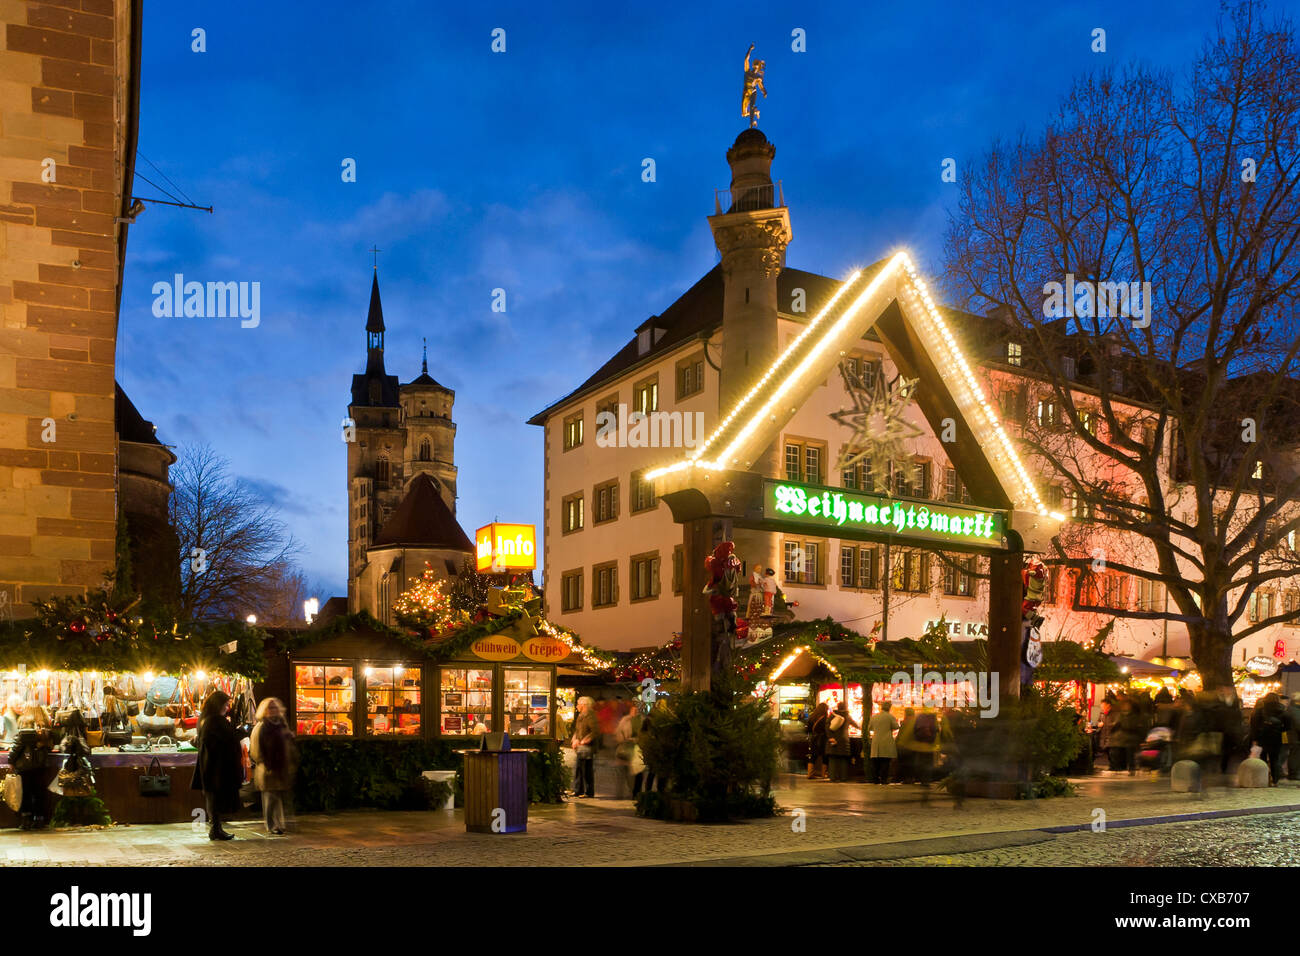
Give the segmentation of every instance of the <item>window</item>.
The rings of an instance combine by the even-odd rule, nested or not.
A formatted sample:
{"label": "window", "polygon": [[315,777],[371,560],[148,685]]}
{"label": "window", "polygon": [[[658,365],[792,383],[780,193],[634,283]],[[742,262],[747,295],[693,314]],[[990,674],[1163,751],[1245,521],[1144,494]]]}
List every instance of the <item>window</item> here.
{"label": "window", "polygon": [[562,533],[566,534],[580,530],[584,527],[584,505],[582,492],[564,498],[562,502]]}
{"label": "window", "polygon": [[899,592],[922,593],[928,592],[930,587],[930,555],[920,552],[904,550],[895,557],[891,578],[891,584],[894,590]]}
{"label": "window", "polygon": [[1071,380],[1075,378],[1076,372],[1076,364],[1074,358],[1069,356],[1064,356],[1061,360],[1061,371],[1064,378]]}
{"label": "window", "polygon": [[610,562],[593,567],[593,583],[592,608],[602,608],[616,605],[618,600],[617,583],[617,562]]}
{"label": "window", "polygon": [[894,466],[894,491],[895,495],[929,498],[931,494],[931,461],[911,461],[899,463]]}
{"label": "window", "polygon": [[844,359],[842,365],[850,378],[860,384],[863,389],[870,391],[874,389],[880,373],[880,361],[870,358],[853,356]]}
{"label": "window", "polygon": [[353,726],[355,695],[354,667],[348,666],[294,662],[294,712],[298,736],[349,736],[353,734]]}
{"label": "window", "polygon": [[431,461],[431,444],[430,439],[426,438],[421,441],[419,451],[419,460],[425,462]]}
{"label": "window", "polygon": [[822,484],[825,478],[824,464],[825,458],[825,444],[796,440],[788,440],[785,444],[785,472],[787,481],[801,481],[811,484]]}
{"label": "window", "polygon": [[1263,479],[1263,470],[1262,461],[1257,460],[1254,466],[1251,477],[1254,479]]}
{"label": "window", "polygon": [[[620,411],[618,393],[608,397],[596,405],[598,436],[602,428],[616,430],[618,425]],[[602,419],[602,415],[610,417]]]}
{"label": "window", "polygon": [[674,594],[681,594],[683,589],[684,567],[684,551],[683,546],[679,545],[674,547],[672,570],[672,589]]}
{"label": "window", "polygon": [[1097,433],[1097,422],[1095,413],[1086,411],[1079,412],[1080,423],[1083,431],[1095,436]]}
{"label": "window", "polygon": [[563,612],[580,611],[583,606],[583,571],[579,569],[563,573],[561,580],[561,608]]}
{"label": "window", "polygon": [[631,598],[632,602],[658,598],[660,589],[659,582],[660,560],[658,552],[632,556],[630,561],[631,575]]}
{"label": "window", "polygon": [[1273,593],[1269,591],[1256,591],[1251,596],[1248,606],[1248,616],[1251,623],[1266,620],[1273,615]]}
{"label": "window", "polygon": [[1164,611],[1165,591],[1163,582],[1155,581],[1139,577],[1136,581],[1137,597],[1136,595],[1137,610],[1146,611]]}
{"label": "window", "polygon": [[389,480],[390,470],[388,456],[382,455],[377,458],[375,468],[375,475],[377,484],[386,484]]}
{"label": "window", "polygon": [[677,391],[675,396],[679,400],[698,393],[704,389],[704,361],[702,355],[689,358],[677,363],[676,370]]}
{"label": "window", "polygon": [[420,736],[421,723],[421,670],[419,666],[394,665],[390,666],[368,666],[364,668],[366,705],[366,733],[373,735]]}
{"label": "window", "polygon": [[820,484],[822,480],[821,457],[822,448],[810,444],[805,447],[805,474],[804,481],[811,484]]}
{"label": "window", "polygon": [[[1283,610],[1290,615],[1300,611],[1300,591],[1292,589],[1285,592],[1283,603]],[[1300,626],[1300,619],[1284,622],[1289,626]]]}
{"label": "window", "polygon": [[567,451],[582,445],[584,437],[584,421],[583,414],[579,413],[564,419],[564,440],[563,449]]}
{"label": "window", "polygon": [[1127,605],[1127,575],[1118,573],[1105,573],[1103,577],[1103,593],[1105,606],[1116,609],[1125,609]]}
{"label": "window", "polygon": [[840,542],[841,568],[840,587],[846,588],[871,589],[877,587],[877,550],[873,547],[861,547],[848,542]]}
{"label": "window", "polygon": [[481,669],[473,668],[441,668],[441,697],[440,732],[445,735],[464,735],[479,734],[492,731],[492,724],[494,671],[490,667]]}
{"label": "window", "polygon": [[618,484],[615,479],[594,487],[593,494],[593,520],[595,524],[599,524],[616,519],[618,515]]}
{"label": "window", "polygon": [[658,410],[658,379],[657,376],[639,382],[633,389],[633,411],[649,414]]}
{"label": "window", "polygon": [[1044,605],[1053,605],[1057,603],[1058,587],[1060,579],[1061,567],[1053,565],[1047,568],[1048,577],[1044,590],[1042,601]]}
{"label": "window", "polygon": [[948,595],[969,597],[974,595],[974,558],[949,556],[954,561],[953,565],[945,562],[943,566],[943,592]]}
{"label": "window", "polygon": [[1007,364],[1018,367],[1022,366],[1022,347],[1020,343],[1010,342],[1007,346]]}
{"label": "window", "polygon": [[787,539],[784,543],[784,565],[786,584],[823,585],[825,577],[823,564],[824,556],[821,542],[792,540]]}
{"label": "window", "polygon": [[1048,428],[1057,426],[1059,422],[1059,417],[1057,408],[1054,402],[1043,399],[1038,401],[1037,408],[1037,422],[1040,427]]}
{"label": "window", "polygon": [[1093,502],[1076,494],[1072,494],[1069,499],[1070,507],[1070,517],[1080,520],[1089,520],[1093,518],[1095,510]]}
{"label": "window", "polygon": [[550,736],[551,675],[549,670],[530,668],[505,668],[503,672],[504,697],[502,729],[513,736],[530,735]]}
{"label": "window", "polygon": [[641,472],[632,474],[631,487],[631,513],[638,513],[655,508],[658,502],[655,495],[653,482],[645,481]]}
{"label": "window", "polygon": [[972,498],[968,489],[958,475],[954,468],[945,468],[944,483],[944,499],[950,503],[957,503],[968,504],[972,503]]}

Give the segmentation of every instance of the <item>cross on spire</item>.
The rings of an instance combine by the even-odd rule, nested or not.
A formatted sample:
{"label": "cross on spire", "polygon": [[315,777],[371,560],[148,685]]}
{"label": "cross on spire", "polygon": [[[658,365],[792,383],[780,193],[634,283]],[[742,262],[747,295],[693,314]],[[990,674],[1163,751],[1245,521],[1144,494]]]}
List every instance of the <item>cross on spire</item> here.
{"label": "cross on spire", "polygon": [[381,251],[376,246],[369,250],[374,256],[374,269],[377,273],[377,259],[378,255]]}

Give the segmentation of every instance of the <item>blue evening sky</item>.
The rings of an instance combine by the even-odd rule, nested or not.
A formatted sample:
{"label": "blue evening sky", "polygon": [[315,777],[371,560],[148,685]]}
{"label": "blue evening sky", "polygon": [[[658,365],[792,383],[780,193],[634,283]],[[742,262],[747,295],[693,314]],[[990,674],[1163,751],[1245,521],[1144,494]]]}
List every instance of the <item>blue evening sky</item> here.
{"label": "blue evening sky", "polygon": [[[309,4],[146,3],[139,150],[214,215],[153,205],[130,230],[120,328],[117,377],[166,444],[209,443],[281,510],[303,549],[301,564],[329,595],[346,593],[346,450],[339,436],[353,374],[363,370],[372,245],[379,245],[388,370],[405,382],[419,374],[421,336],[429,339],[429,373],[456,392],[459,520],[469,531],[495,518],[542,524],[542,432],[524,421],[580,382],[717,261],[705,217],[713,211],[713,190],[730,182],[724,152],[746,124],[739,114],[742,58],[751,40],[768,65],[761,127],[778,148],[772,174],[783,181],[794,230],[788,264],[836,276],[905,244],[934,272],[954,186],[940,182],[941,159],[971,160],[994,138],[1038,128],[1077,74],[1134,59],[1183,70],[1218,16],[1215,2],[989,2],[665,4],[510,4],[324,0]],[[237,319],[154,318],[151,287],[177,273],[189,280],[261,282],[261,325],[242,330]],[[1107,30],[1107,54],[1089,50],[1095,27]],[[506,289],[508,312],[491,312],[491,291]],[[491,30],[506,29],[506,53],[491,53]],[[793,29],[806,30],[807,53],[791,52]],[[206,30],[206,53],[191,52],[193,28]],[[358,163],[355,184],[340,179],[346,156]],[[642,182],[642,159],[655,159],[657,182]],[[137,171],[166,185],[143,159]],[[139,179],[136,195],[160,195]]]}

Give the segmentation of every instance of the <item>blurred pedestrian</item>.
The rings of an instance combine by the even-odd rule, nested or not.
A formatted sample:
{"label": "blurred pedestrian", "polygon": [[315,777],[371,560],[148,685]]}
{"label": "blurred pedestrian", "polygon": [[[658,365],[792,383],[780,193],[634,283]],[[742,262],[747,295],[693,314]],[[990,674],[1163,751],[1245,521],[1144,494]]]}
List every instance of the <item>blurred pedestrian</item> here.
{"label": "blurred pedestrian", "polygon": [[1294,697],[1282,697],[1287,717],[1286,739],[1287,751],[1287,777],[1291,780],[1300,780],[1300,698]]}
{"label": "blurred pedestrian", "polygon": [[[1120,695],[1119,700],[1117,721],[1111,732],[1111,750],[1117,750],[1124,769],[1132,776],[1136,773],[1136,758],[1138,747],[1146,735],[1146,727],[1139,704],[1126,695]],[[1112,761],[1112,768],[1116,769]]]}
{"label": "blurred pedestrian", "polygon": [[868,722],[868,732],[870,736],[870,747],[869,751],[874,782],[879,785],[885,785],[889,783],[891,763],[898,755],[895,733],[899,730],[900,724],[897,718],[890,713],[892,701],[886,700],[881,703],[881,711],[872,716]]}
{"label": "blurred pedestrian", "polygon": [[24,707],[17,724],[16,739],[9,753],[10,767],[19,774],[22,784],[22,795],[20,807],[20,825],[22,830],[41,829],[46,825],[45,807],[48,777],[48,758],[53,749],[54,742],[50,720],[43,707],[34,702]]}
{"label": "blurred pedestrian", "polygon": [[572,745],[575,752],[575,763],[574,786],[575,796],[579,798],[594,798],[594,759],[600,732],[592,697],[580,697],[577,703],[577,711],[573,723]]}
{"label": "blurred pedestrian", "polygon": [[905,725],[900,731],[897,743],[899,750],[910,754],[912,770],[925,791],[924,799],[928,799],[928,791],[934,775],[936,760],[940,747],[940,730],[938,714],[931,708],[923,707],[910,723]]}
{"label": "blurred pedestrian", "polygon": [[812,713],[808,721],[809,737],[809,758],[807,775],[809,779],[827,779],[826,761],[829,731],[830,712],[827,703],[824,701],[819,703]]}
{"label": "blurred pedestrian", "polygon": [[230,840],[234,837],[222,827],[222,819],[239,811],[239,792],[243,778],[242,749],[234,728],[227,718],[230,708],[230,697],[222,691],[214,691],[203,704],[198,725],[197,754],[191,789],[203,791],[209,827],[209,840]]}
{"label": "blurred pedestrian", "polygon": [[1262,759],[1269,765],[1270,775],[1270,786],[1276,786],[1281,776],[1281,759],[1282,741],[1286,725],[1286,713],[1277,694],[1269,693],[1260,700],[1252,713],[1249,728],[1251,741],[1262,748]]}
{"label": "blurred pedestrian", "polygon": [[915,769],[915,753],[909,748],[904,746],[905,741],[910,741],[912,737],[912,730],[916,717],[915,709],[909,706],[904,708],[904,713],[896,739],[898,754],[895,766],[895,782],[900,782],[905,784],[914,782],[916,778]]}
{"label": "blurred pedestrian", "polygon": [[284,708],[279,698],[269,697],[260,703],[250,741],[250,755],[254,765],[254,783],[261,796],[264,821],[267,831],[281,836],[285,831],[284,799],[292,792],[297,766],[297,753],[293,734],[286,722]]}
{"label": "blurred pedestrian", "polygon": [[851,754],[850,728],[861,726],[850,713],[847,700],[840,700],[836,710],[832,712],[828,726],[827,752],[830,763],[830,782],[848,782]]}

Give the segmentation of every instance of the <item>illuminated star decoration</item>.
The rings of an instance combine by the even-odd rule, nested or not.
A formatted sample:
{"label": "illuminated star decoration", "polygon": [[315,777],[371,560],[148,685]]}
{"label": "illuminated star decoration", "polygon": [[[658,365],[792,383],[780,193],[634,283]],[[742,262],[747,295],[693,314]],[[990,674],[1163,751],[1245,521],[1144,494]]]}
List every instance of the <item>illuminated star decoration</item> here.
{"label": "illuminated star decoration", "polygon": [[883,370],[875,375],[873,387],[868,389],[859,378],[850,374],[845,363],[841,363],[840,369],[846,390],[854,406],[850,409],[831,413],[829,417],[838,423],[853,430],[853,436],[841,447],[839,467],[842,472],[855,467],[860,463],[869,462],[872,476],[887,476],[891,462],[905,460],[908,455],[905,442],[923,435],[922,430],[903,417],[903,413],[911,402],[918,380],[898,377],[887,387],[884,383]]}

